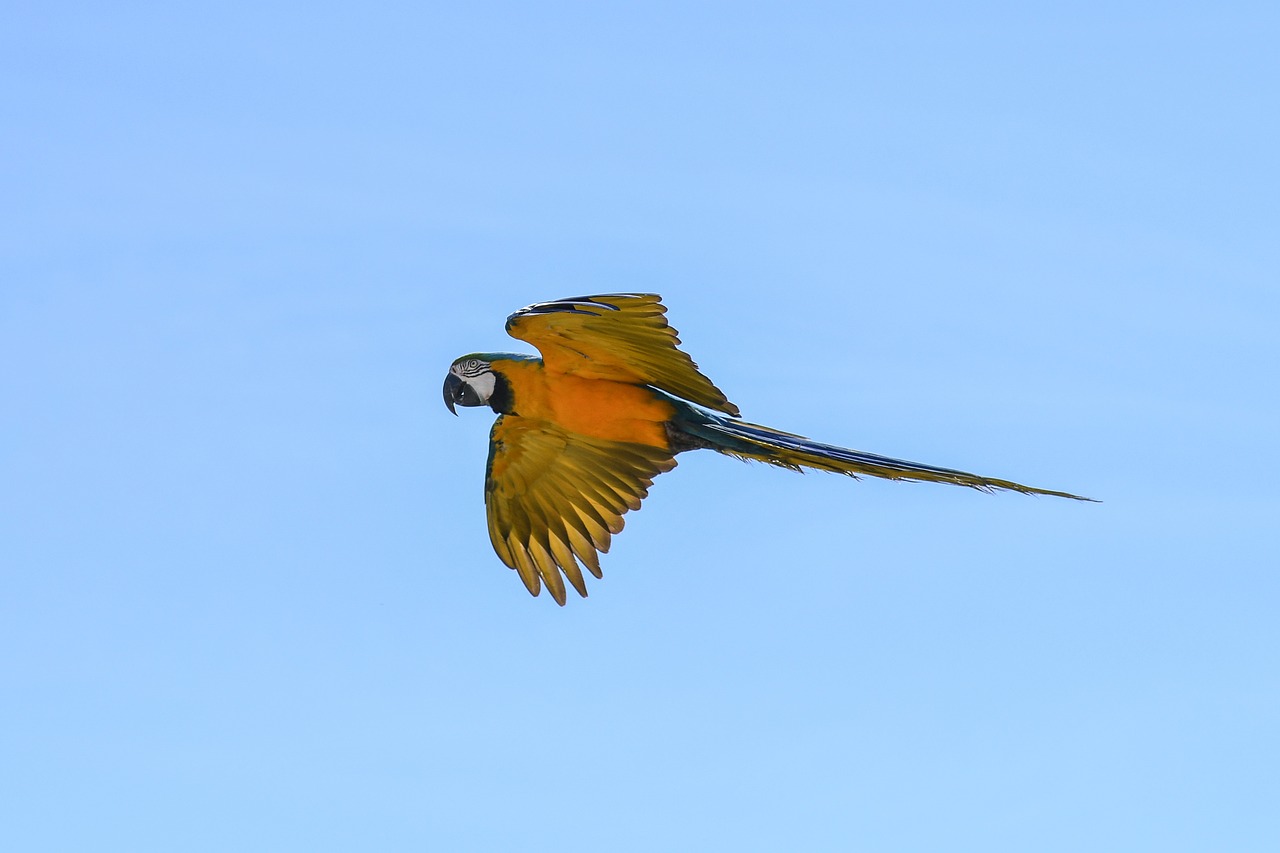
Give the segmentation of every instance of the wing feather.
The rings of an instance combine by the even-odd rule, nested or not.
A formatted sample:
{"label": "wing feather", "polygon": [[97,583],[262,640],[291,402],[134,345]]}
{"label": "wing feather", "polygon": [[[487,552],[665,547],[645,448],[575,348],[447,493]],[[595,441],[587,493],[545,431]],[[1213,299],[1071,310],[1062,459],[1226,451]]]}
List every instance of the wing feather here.
{"label": "wing feather", "polygon": [[535,596],[539,594],[541,586],[538,573],[527,551],[519,542],[514,533],[508,539],[507,545],[514,562],[510,566],[514,568],[530,593]]}
{"label": "wing feather", "polygon": [[622,293],[569,298],[530,305],[510,315],[505,325],[509,335],[537,346],[548,370],[587,377],[650,385],[700,405],[737,417],[739,410],[697,367],[696,363],[677,346],[681,343],[677,333],[665,320],[666,309],[656,294]]}
{"label": "wing feather", "polygon": [[584,578],[573,553],[565,543],[563,538],[558,535],[553,535],[550,540],[552,555],[559,566],[580,596],[587,597],[587,592]]}
{"label": "wing feather", "polygon": [[668,451],[643,445],[614,442],[573,433],[549,421],[505,415],[498,418],[492,430],[486,486],[486,505],[490,538],[500,559],[516,571],[533,596],[545,586],[559,604],[566,603],[566,580],[583,597],[588,593],[581,567],[600,578],[599,553],[608,552],[612,536],[623,530],[625,513],[639,508],[655,476],[674,467],[675,461]]}
{"label": "wing feather", "polygon": [[[589,537],[582,528],[580,519],[577,526],[571,526],[567,528],[569,535],[569,543],[575,557],[598,579],[602,577],[602,571],[599,564],[598,554]],[[567,517],[566,522],[571,521]]]}
{"label": "wing feather", "polygon": [[559,604],[563,605],[566,600],[565,587],[559,566],[555,562],[547,546],[536,537],[528,543],[528,551],[538,570],[539,575],[554,599]]}

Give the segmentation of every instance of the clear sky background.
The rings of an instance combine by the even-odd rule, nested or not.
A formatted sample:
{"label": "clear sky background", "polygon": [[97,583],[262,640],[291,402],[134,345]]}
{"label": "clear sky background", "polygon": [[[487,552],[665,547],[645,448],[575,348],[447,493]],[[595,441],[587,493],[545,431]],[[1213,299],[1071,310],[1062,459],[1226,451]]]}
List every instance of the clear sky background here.
{"label": "clear sky background", "polygon": [[[921,4],[173,4],[5,2],[0,19],[0,848],[17,851],[1280,850],[1280,560],[1278,556],[1280,16],[1273,3]],[[505,315],[527,303],[587,292],[659,291],[690,353],[751,420],[849,446],[1098,497],[1100,504],[780,471],[707,453],[686,454],[627,523],[587,601],[532,599],[489,548],[481,495],[490,413],[445,411],[439,388],[451,359],[474,350],[527,349],[502,333]]]}

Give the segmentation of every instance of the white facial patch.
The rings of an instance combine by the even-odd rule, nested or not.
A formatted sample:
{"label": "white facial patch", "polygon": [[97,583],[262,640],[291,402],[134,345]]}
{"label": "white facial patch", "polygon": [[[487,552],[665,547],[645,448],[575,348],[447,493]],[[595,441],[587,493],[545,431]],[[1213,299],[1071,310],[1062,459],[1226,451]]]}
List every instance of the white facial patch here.
{"label": "white facial patch", "polygon": [[494,373],[487,371],[471,377],[464,380],[473,388],[482,403],[488,403],[495,389],[496,383],[496,377]]}

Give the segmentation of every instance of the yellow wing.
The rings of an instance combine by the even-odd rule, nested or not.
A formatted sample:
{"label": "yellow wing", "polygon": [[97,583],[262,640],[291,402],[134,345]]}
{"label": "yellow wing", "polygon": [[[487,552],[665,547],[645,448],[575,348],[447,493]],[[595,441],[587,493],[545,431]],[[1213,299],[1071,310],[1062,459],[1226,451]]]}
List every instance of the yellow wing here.
{"label": "yellow wing", "polygon": [[492,428],[485,491],[488,527],[494,549],[505,565],[516,570],[531,594],[537,596],[543,582],[561,606],[566,597],[561,571],[583,598],[588,594],[578,562],[601,578],[597,552],[608,552],[611,535],[622,531],[624,513],[639,508],[655,475],[675,468],[676,460],[661,448],[591,438],[570,432],[548,421],[509,415],[499,417]]}
{"label": "yellow wing", "polygon": [[740,412],[709,379],[699,372],[693,360],[676,346],[680,343],[676,330],[668,325],[664,316],[666,309],[656,294],[610,294],[562,299],[528,306],[507,317],[506,329],[511,336],[537,346],[547,370],[586,377],[652,385],[674,395],[735,417]]}

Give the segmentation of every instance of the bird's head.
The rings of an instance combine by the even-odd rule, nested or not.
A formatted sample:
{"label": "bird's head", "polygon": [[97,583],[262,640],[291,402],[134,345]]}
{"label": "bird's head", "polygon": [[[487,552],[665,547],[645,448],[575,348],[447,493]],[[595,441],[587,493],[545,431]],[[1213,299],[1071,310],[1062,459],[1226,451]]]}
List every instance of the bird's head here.
{"label": "bird's head", "polygon": [[498,412],[507,411],[510,394],[506,379],[493,366],[494,355],[481,353],[473,353],[456,359],[451,366],[444,382],[443,393],[445,404],[456,416],[455,404],[466,407],[489,406]]}

